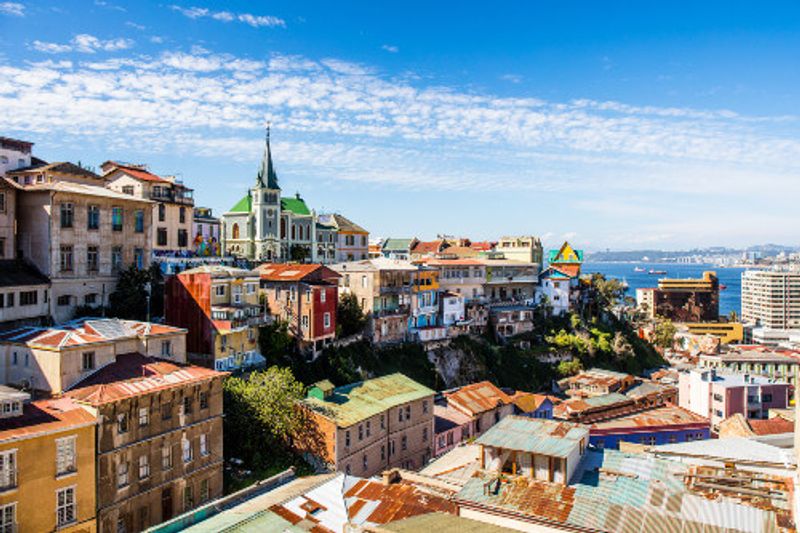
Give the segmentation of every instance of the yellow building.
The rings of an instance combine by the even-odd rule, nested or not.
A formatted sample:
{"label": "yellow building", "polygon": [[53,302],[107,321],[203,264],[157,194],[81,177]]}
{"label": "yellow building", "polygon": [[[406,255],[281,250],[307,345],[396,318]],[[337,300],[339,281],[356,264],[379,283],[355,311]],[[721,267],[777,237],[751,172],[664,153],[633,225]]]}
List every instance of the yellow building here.
{"label": "yellow building", "polygon": [[49,531],[92,533],[96,531],[95,454],[95,417],[69,399],[48,400],[29,402],[29,395],[4,386],[0,390],[0,479],[0,531],[42,532]]}
{"label": "yellow building", "polygon": [[738,322],[704,322],[700,323],[687,323],[683,324],[687,329],[689,333],[700,335],[709,334],[718,337],[723,344],[738,343],[742,342],[743,338],[743,325]]}

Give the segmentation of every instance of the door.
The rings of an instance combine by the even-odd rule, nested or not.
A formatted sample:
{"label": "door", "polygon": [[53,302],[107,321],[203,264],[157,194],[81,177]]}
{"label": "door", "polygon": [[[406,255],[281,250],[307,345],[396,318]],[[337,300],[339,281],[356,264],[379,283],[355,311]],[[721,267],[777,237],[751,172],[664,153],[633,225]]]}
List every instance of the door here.
{"label": "door", "polygon": [[168,487],[162,491],[161,502],[162,500],[162,522],[171,519],[173,514],[172,488]]}

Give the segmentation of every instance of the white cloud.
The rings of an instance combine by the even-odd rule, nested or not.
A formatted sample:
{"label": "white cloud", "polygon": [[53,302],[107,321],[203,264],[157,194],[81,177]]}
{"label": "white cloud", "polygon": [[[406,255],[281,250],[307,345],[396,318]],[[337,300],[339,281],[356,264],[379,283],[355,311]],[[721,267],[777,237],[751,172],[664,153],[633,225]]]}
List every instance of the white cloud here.
{"label": "white cloud", "polygon": [[500,75],[500,79],[506,81],[517,84],[522,82],[524,77],[520,76],[522,75],[509,73],[510,74],[505,74],[501,76]]}
{"label": "white cloud", "polygon": [[286,27],[285,20],[275,16],[257,15],[246,13],[234,13],[226,11],[212,11],[206,8],[192,7],[186,8],[171,4],[170,8],[191,19],[208,18],[228,23],[235,21],[241,22],[255,28],[264,27]]}
{"label": "white cloud", "polygon": [[123,38],[119,38],[107,40],[102,40],[94,36],[87,34],[80,34],[73,37],[69,44],[50,43],[37,40],[32,42],[32,46],[35,50],[47,53],[65,53],[69,52],[92,53],[99,51],[116,51],[128,49],[132,47],[134,43],[131,39]]}
{"label": "white cloud", "polygon": [[25,15],[25,7],[23,4],[14,2],[0,2],[0,14],[13,16],[24,17]]}
{"label": "white cloud", "polygon": [[398,53],[399,51],[399,47],[394,45],[383,44],[381,48],[386,51],[390,53]]}
{"label": "white cloud", "polygon": [[[532,98],[508,98],[451,87],[432,86],[412,77],[390,78],[371,68],[338,59],[274,55],[262,60],[196,49],[168,51],[155,56],[132,55],[88,62],[44,62],[16,65],[0,64],[0,121],[8,131],[38,133],[37,138],[69,139],[74,147],[89,139],[122,153],[186,153],[251,162],[260,149],[262,127],[266,116],[272,120],[283,167],[317,179],[375,187],[417,190],[477,191],[514,199],[529,196],[537,210],[562,209],[619,226],[614,238],[632,243],[637,232],[665,240],[682,238],[698,227],[701,213],[712,213],[727,224],[726,235],[753,233],[752,224],[759,214],[781,213],[783,228],[800,227],[800,217],[791,202],[800,195],[800,118],[742,116],[731,111],[656,107],[587,100],[557,102]],[[598,229],[575,224],[554,231],[553,239],[568,229],[590,239]],[[669,227],[675,220],[686,220],[686,226]],[[632,228],[631,218],[648,222]],[[753,214],[740,218],[743,205]]]}
{"label": "white cloud", "polygon": [[128,21],[124,24],[127,26],[141,31],[147,29],[144,25],[136,23],[131,21]]}

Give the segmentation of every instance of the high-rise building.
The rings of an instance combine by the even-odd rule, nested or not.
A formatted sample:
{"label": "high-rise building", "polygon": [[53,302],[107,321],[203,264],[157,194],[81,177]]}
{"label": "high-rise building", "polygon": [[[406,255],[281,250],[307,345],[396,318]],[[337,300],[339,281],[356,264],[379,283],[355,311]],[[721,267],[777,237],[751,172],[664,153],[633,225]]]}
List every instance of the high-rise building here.
{"label": "high-rise building", "polygon": [[742,311],[742,322],[747,323],[755,323],[771,329],[795,329],[800,328],[800,271],[749,270],[742,273],[741,301]]}

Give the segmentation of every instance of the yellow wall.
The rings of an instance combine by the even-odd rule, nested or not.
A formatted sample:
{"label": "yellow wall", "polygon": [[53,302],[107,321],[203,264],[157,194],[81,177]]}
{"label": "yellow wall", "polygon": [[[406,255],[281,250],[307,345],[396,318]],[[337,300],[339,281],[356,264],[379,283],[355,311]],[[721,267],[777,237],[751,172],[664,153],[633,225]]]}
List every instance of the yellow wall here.
{"label": "yellow wall", "polygon": [[743,327],[741,323],[689,323],[685,324],[691,334],[709,334],[720,337],[720,342],[725,343],[729,343],[742,342],[743,338]]}
{"label": "yellow wall", "polygon": [[[16,502],[16,519],[21,532],[52,531],[56,529],[56,506],[57,490],[75,485],[77,520],[75,524],[58,531],[91,533],[96,531],[95,518],[96,501],[95,496],[95,425],[89,425],[84,427],[70,428],[56,433],[33,437],[22,440],[6,440],[0,444],[0,451],[16,449],[17,471],[17,488],[0,493],[0,506]],[[76,448],[77,454],[77,472],[56,479],[56,439],[73,435],[77,436]]]}

